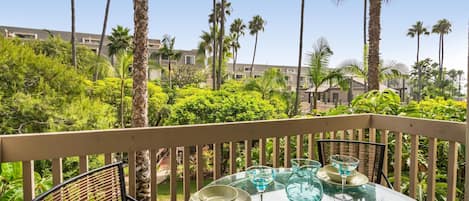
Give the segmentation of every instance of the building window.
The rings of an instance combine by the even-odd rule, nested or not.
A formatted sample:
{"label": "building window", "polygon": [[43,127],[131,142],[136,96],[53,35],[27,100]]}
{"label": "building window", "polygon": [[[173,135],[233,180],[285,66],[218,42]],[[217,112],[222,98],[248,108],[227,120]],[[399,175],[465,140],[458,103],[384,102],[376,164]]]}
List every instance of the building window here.
{"label": "building window", "polygon": [[148,47],[154,49],[159,49],[160,48],[160,44],[158,43],[152,42],[148,42]]}
{"label": "building window", "polygon": [[17,32],[13,32],[8,34],[8,37],[14,37],[22,39],[37,39],[37,34],[31,33],[23,33]]}
{"label": "building window", "polygon": [[287,69],[287,73],[295,73],[296,72],[295,69]]}
{"label": "building window", "polygon": [[195,56],[190,55],[186,55],[188,56],[185,56],[185,59],[184,63],[187,65],[194,65],[195,63]]}
{"label": "building window", "polygon": [[98,49],[98,47],[96,48],[90,48],[91,50],[92,51],[97,54],[98,54],[99,47]]}
{"label": "building window", "polygon": [[252,69],[248,66],[245,66],[244,69],[245,72],[250,72],[251,70]]}
{"label": "building window", "polygon": [[98,44],[100,43],[100,39],[88,37],[83,37],[82,39],[82,43],[89,44]]}
{"label": "building window", "polygon": [[304,82],[305,78],[306,77],[301,76],[300,78],[300,82]]}
{"label": "building window", "polygon": [[254,75],[254,78],[258,78],[262,76],[261,75]]}
{"label": "building window", "polygon": [[243,77],[243,75],[237,74],[236,77],[236,79],[242,79]]}

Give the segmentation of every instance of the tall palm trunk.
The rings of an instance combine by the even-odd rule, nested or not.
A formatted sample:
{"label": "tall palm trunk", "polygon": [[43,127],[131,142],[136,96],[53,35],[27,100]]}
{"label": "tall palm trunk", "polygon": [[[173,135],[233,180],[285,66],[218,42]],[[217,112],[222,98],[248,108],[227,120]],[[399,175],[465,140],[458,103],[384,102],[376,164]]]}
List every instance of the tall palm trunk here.
{"label": "tall palm trunk", "polygon": [[381,6],[382,0],[370,0],[370,9],[369,16],[370,14],[369,31],[369,41],[370,45],[368,59],[369,64],[368,73],[368,82],[370,90],[379,90],[379,60],[380,33],[381,29],[380,22]]}
{"label": "tall palm trunk", "polygon": [[[98,54],[97,59],[98,57],[98,60],[101,55],[103,47],[104,40],[106,28],[107,26],[108,16],[109,14],[110,0],[107,0],[105,11],[103,26],[103,27],[102,31],[99,45],[98,50]],[[95,80],[99,79],[99,65],[95,64],[96,65],[95,72],[94,80],[97,81]]]}
{"label": "tall palm trunk", "polygon": [[444,93],[444,86],[443,82],[444,78],[443,71],[444,65],[443,67],[444,59],[444,34],[441,34],[441,59],[439,69],[440,85],[441,94],[443,97]]}
{"label": "tall palm trunk", "polygon": [[297,76],[296,85],[295,103],[294,108],[294,115],[297,115],[298,113],[299,98],[300,88],[301,67],[302,65],[303,38],[304,18],[304,0],[302,0],[301,3],[301,10],[300,29],[299,49]]}
{"label": "tall palm trunk", "polygon": [[171,71],[172,73],[171,64],[171,59],[169,55],[168,57],[168,76],[169,88],[172,89],[172,80]]}
{"label": "tall palm trunk", "polygon": [[420,102],[421,100],[422,83],[421,76],[421,67],[419,61],[419,56],[420,40],[420,35],[421,34],[417,33],[417,50],[416,63],[418,71],[418,88],[417,101]]}
{"label": "tall palm trunk", "polygon": [[[147,82],[148,60],[148,49],[147,45],[148,41],[148,0],[134,0],[134,41],[134,49],[133,72],[132,76],[133,78],[133,90],[132,113],[132,127],[148,127],[148,97]],[[135,160],[136,162],[136,196],[137,200],[143,200],[145,201],[150,200],[150,193],[151,189],[150,184],[150,169],[149,150],[137,151]]]}
{"label": "tall palm trunk", "polygon": [[258,33],[256,33],[255,42],[255,44],[254,49],[252,62],[250,70],[250,77],[253,77],[253,72],[255,59],[257,47],[258,39]]}
{"label": "tall palm trunk", "polygon": [[120,104],[120,116],[121,128],[125,128],[124,113],[125,115],[124,110],[124,95],[125,89],[124,91],[125,87],[125,77],[123,77],[121,78],[120,89],[121,90],[120,93],[121,97]]}
{"label": "tall palm trunk", "polygon": [[76,49],[75,28],[75,0],[71,0],[71,30],[72,28],[71,35],[72,53],[72,65],[76,68],[77,68],[76,53]]}
{"label": "tall palm trunk", "polygon": [[217,89],[219,89],[221,88],[222,78],[221,73],[222,75],[222,67],[224,56],[224,32],[225,26],[224,28],[225,22],[225,0],[222,0],[221,3],[220,29],[219,38],[219,45],[218,43],[219,49],[219,58],[218,62],[217,81]]}
{"label": "tall palm trunk", "polygon": [[364,0],[364,5],[363,22],[363,42],[365,46],[367,43],[367,16],[366,18],[367,14],[367,4],[368,0]]}
{"label": "tall palm trunk", "polygon": [[212,61],[212,89],[215,90],[216,88],[217,83],[216,80],[217,75],[216,72],[216,62],[217,48],[216,44],[217,21],[216,2],[216,0],[213,0],[213,43],[212,48],[213,52]]}
{"label": "tall palm trunk", "polygon": [[316,86],[313,94],[313,110],[316,110],[317,108],[317,101],[318,89]]}
{"label": "tall palm trunk", "polygon": [[232,65],[233,73],[233,79],[236,79],[236,64],[237,56],[237,52],[236,48],[233,48],[233,67]]}

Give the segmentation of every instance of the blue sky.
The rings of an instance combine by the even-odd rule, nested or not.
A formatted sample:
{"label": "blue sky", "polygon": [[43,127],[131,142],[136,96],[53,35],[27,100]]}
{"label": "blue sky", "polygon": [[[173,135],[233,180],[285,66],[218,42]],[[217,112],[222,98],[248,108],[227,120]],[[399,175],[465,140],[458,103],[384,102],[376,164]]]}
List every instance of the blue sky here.
{"label": "blue sky", "polygon": [[[419,19],[430,28],[438,19],[447,18],[453,23],[453,32],[446,36],[445,47],[445,66],[458,69],[465,69],[467,65],[467,28],[469,0],[393,0],[389,3],[384,5],[382,11],[382,31],[381,54],[383,59],[387,61],[393,60],[410,65],[415,61],[416,40],[406,37],[406,30]],[[233,11],[228,20],[228,24],[235,18],[241,18],[247,23],[254,15],[259,14],[267,21],[265,32],[260,34],[256,63],[277,65],[297,65],[300,0],[240,0],[232,2]],[[362,10],[363,2],[359,0],[346,0],[338,7],[333,0],[306,0],[305,17],[304,52],[311,51],[314,41],[321,37],[326,37],[330,43],[335,54],[331,59],[331,66],[335,66],[348,59],[362,59]],[[208,29],[207,16],[211,8],[211,0],[170,0],[162,1],[150,0],[150,38],[160,38],[166,33],[176,37],[176,48],[185,49],[196,49],[201,31]],[[70,30],[70,0],[54,1],[16,0],[3,2],[0,8],[0,24],[4,25],[62,30]],[[77,24],[77,31],[82,32],[100,33],[101,29],[105,4],[105,0],[76,0]],[[110,10],[109,27],[114,27],[118,24],[133,28],[132,0],[113,0]],[[429,57],[436,60],[438,56],[438,35],[431,35],[422,39],[421,58]],[[241,49],[239,55],[239,62],[247,63],[251,61],[254,42],[254,37],[247,34],[241,41]]]}

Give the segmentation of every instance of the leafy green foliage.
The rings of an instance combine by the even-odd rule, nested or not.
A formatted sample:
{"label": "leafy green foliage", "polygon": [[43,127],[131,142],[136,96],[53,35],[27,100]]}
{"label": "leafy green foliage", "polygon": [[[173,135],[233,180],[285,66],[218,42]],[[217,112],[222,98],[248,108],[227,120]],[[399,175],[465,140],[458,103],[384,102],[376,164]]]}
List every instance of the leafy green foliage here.
{"label": "leafy green foliage", "polygon": [[[105,79],[96,81],[90,88],[88,91],[90,96],[112,106],[115,111],[119,108],[120,104],[121,97],[120,90],[120,78],[105,78]],[[156,126],[160,124],[162,120],[162,115],[165,115],[167,113],[166,109],[166,104],[168,100],[168,95],[164,93],[162,88],[150,82],[148,84],[148,110],[149,126]],[[124,118],[126,127],[130,127],[131,123],[132,91],[132,79],[125,79],[124,86]],[[114,113],[113,123],[114,127],[118,127],[119,123],[117,120],[117,113]]]}
{"label": "leafy green foliage", "polygon": [[352,108],[354,112],[359,113],[371,113],[382,114],[395,115],[399,114],[400,100],[399,95],[390,90],[387,89],[382,92],[375,90],[369,92],[358,96],[352,101]]}
{"label": "leafy green foliage", "polygon": [[[278,117],[273,106],[267,100],[263,100],[260,94],[255,92],[248,92],[232,93],[225,91],[212,91],[206,90],[205,93],[188,95],[175,101],[177,102],[172,107],[170,116],[169,116],[167,124],[172,125],[197,124],[204,123],[229,122],[255,120],[270,119]],[[187,91],[182,92],[187,94]]]}

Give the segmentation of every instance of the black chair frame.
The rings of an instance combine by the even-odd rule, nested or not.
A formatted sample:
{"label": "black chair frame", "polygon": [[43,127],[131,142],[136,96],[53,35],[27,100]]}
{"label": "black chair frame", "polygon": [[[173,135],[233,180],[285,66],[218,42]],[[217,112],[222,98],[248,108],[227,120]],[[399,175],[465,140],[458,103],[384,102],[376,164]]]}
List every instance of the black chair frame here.
{"label": "black chair frame", "polygon": [[324,165],[326,160],[324,159],[323,158],[323,152],[322,148],[321,143],[343,143],[358,144],[371,145],[375,146],[380,149],[382,149],[379,156],[378,170],[379,170],[377,178],[376,183],[380,184],[381,182],[381,178],[385,178],[384,179],[386,183],[389,188],[393,189],[393,186],[386,176],[385,176],[383,171],[384,157],[385,152],[384,151],[387,145],[381,143],[367,142],[360,141],[342,140],[318,140],[317,143],[318,149],[319,161]]}

